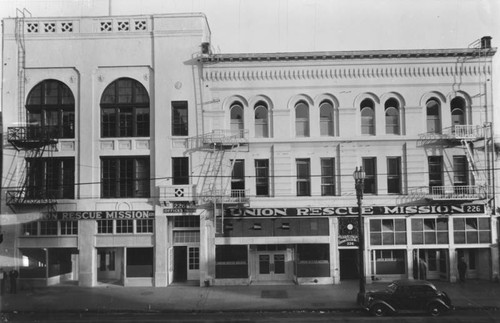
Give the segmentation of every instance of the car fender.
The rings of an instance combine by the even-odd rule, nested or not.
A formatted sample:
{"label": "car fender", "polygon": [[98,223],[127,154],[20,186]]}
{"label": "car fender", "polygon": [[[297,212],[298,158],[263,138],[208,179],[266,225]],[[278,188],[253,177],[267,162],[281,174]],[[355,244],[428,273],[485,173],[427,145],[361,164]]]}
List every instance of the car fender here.
{"label": "car fender", "polygon": [[385,301],[381,300],[376,300],[371,303],[370,304],[370,308],[375,305],[377,304],[381,304],[387,307],[390,311],[395,313],[396,311],[396,309],[391,305]]}
{"label": "car fender", "polygon": [[438,303],[442,305],[442,306],[448,310],[450,309],[450,306],[446,304],[443,300],[436,298],[435,299],[431,299],[431,300],[427,302],[426,306],[428,306],[433,303]]}

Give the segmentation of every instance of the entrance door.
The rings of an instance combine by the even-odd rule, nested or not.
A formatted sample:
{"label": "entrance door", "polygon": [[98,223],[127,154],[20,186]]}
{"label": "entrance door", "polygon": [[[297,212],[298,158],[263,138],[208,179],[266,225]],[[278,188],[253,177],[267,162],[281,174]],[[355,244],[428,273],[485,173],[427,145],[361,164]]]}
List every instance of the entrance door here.
{"label": "entrance door", "polygon": [[353,279],[359,279],[358,264],[358,249],[339,249],[340,272],[340,280]]}
{"label": "entrance door", "polygon": [[286,260],[286,256],[285,252],[275,252],[271,253],[268,252],[264,253],[257,253],[258,265],[258,271],[257,269],[258,276],[258,280],[282,280],[287,279]]}
{"label": "entrance door", "polygon": [[187,281],[187,247],[185,246],[175,246],[174,249],[174,275],[173,273],[174,282],[183,282]]}
{"label": "entrance door", "polygon": [[123,267],[124,257],[122,248],[97,248],[97,281],[102,283],[115,284],[123,284],[123,273],[124,275]]}
{"label": "entrance door", "polygon": [[[448,280],[448,251],[443,249],[427,249],[425,250],[419,250],[418,253],[419,257],[418,258],[419,263],[422,263],[426,265],[417,266],[415,263],[414,265],[414,277],[417,278],[431,280]],[[416,261],[416,251],[414,254],[414,261]],[[427,271],[424,273],[420,271]]]}

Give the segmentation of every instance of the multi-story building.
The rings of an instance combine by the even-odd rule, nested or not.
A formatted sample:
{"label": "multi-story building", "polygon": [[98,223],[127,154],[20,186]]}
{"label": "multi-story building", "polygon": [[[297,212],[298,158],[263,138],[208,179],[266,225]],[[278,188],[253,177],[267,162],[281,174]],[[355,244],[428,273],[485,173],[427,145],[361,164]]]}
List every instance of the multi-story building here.
{"label": "multi-story building", "polygon": [[352,172],[361,165],[366,173],[363,193],[364,275],[372,280],[422,276],[419,263],[426,262],[426,278],[456,281],[458,257],[467,259],[470,279],[498,279],[499,268],[495,178],[496,159],[491,79],[493,54],[489,37],[483,37],[475,47],[456,49],[360,51],[257,54],[213,54],[210,49],[210,29],[203,14],[44,18],[21,17],[4,19],[3,76],[3,122],[2,229],[4,239],[0,254],[2,264],[19,268],[22,284],[51,284],[73,279],[83,286],[113,283],[131,286],[165,286],[174,282],[195,281],[204,284],[248,284],[272,280],[293,283],[334,283],[358,277],[358,207]]}

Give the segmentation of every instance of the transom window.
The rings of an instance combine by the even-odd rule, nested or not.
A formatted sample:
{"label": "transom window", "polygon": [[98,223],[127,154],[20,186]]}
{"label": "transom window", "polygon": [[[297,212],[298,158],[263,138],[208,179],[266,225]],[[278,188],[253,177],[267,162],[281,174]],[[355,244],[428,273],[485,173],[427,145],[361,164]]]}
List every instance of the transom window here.
{"label": "transom window", "polygon": [[144,86],[137,81],[129,78],[122,78],[113,82],[105,89],[101,98],[101,136],[105,138],[112,137],[149,137],[150,131],[150,125],[149,114],[150,107],[148,94]]}
{"label": "transom window", "polygon": [[490,218],[453,218],[454,230],[454,242],[457,244],[468,244],[487,243],[491,243],[491,239]]}
{"label": "transom window", "polygon": [[26,105],[28,126],[28,132],[27,134],[29,138],[37,138],[43,135],[52,138],[74,138],[75,128],[75,102],[74,97],[71,91],[66,85],[59,81],[55,80],[46,80],[36,85],[30,92],[28,96]]}
{"label": "transom window", "polygon": [[406,219],[374,219],[370,221],[370,245],[395,245],[406,244]]}
{"label": "transom window", "polygon": [[448,218],[439,218],[437,219],[411,219],[412,231],[412,242],[415,244],[448,244]]}

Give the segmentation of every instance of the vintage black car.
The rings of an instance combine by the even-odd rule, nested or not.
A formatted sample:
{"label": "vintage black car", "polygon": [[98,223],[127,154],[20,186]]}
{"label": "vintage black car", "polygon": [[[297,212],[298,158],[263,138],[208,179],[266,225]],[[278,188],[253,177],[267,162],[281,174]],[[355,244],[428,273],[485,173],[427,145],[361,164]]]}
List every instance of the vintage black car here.
{"label": "vintage black car", "polygon": [[446,293],[442,291],[438,291],[434,285],[428,281],[418,280],[397,280],[388,285],[385,290],[377,291],[367,291],[362,300],[362,307],[374,316],[382,316],[390,314],[409,312],[425,312],[433,316],[437,316],[454,308],[453,307],[450,299]]}

